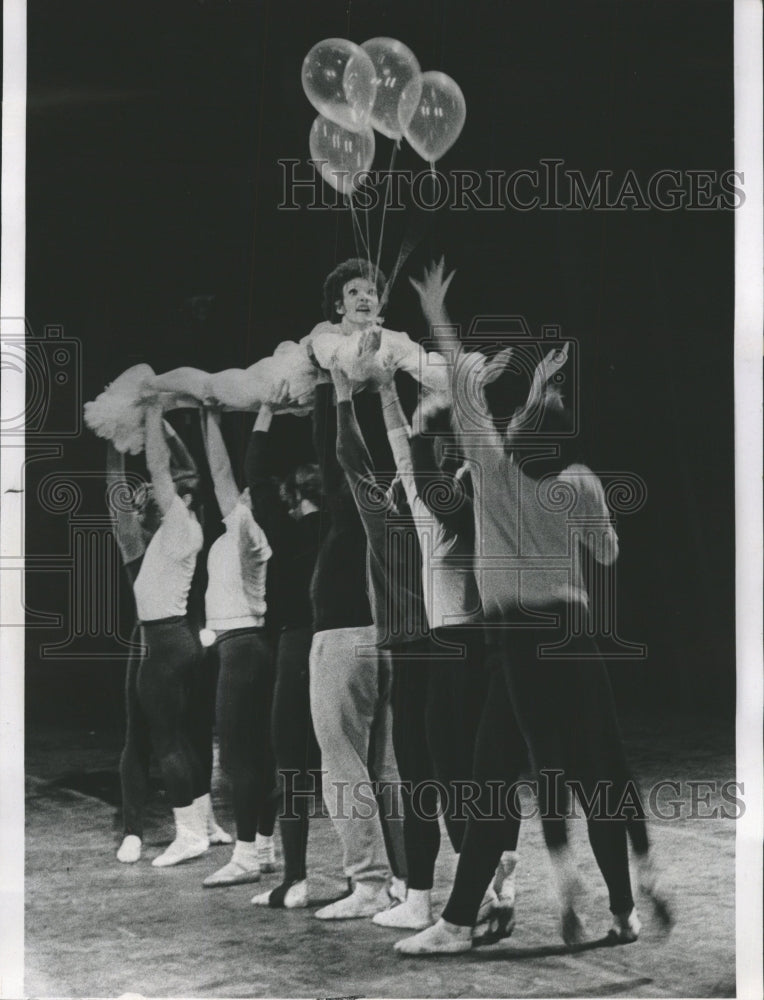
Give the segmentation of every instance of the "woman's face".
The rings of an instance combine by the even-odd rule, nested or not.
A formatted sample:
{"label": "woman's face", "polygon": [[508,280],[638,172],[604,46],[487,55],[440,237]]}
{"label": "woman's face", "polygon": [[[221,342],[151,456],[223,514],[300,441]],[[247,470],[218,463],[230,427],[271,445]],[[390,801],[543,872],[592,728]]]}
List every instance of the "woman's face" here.
{"label": "woman's face", "polygon": [[367,279],[359,277],[350,280],[343,286],[342,301],[337,303],[337,312],[349,323],[359,326],[364,326],[374,321],[377,317],[379,309],[379,301],[375,283]]}
{"label": "woman's face", "polygon": [[280,499],[290,517],[294,520],[299,520],[302,515],[300,504],[300,499],[298,493],[293,486],[286,483],[282,483],[280,489]]}

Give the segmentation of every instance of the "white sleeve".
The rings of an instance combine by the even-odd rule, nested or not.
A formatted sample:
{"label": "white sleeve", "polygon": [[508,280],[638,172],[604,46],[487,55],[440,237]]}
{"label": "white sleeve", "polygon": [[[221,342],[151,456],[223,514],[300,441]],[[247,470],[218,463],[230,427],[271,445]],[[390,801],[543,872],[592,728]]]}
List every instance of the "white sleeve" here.
{"label": "white sleeve", "polygon": [[203,533],[199,523],[180,497],[176,495],[169,509],[163,517],[160,534],[160,543],[163,553],[170,558],[181,559],[195,554],[201,549],[203,542]]}
{"label": "white sleeve", "polygon": [[453,368],[454,419],[459,433],[460,443],[467,457],[480,462],[491,450],[498,449],[503,455],[504,447],[502,438],[496,430],[486,404],[480,383],[480,375],[488,360],[479,351],[467,352],[460,349]]}
{"label": "white sleeve", "polygon": [[577,464],[568,467],[557,478],[568,483],[575,490],[576,499],[572,516],[582,518],[591,523],[585,534],[585,542],[597,561],[604,565],[610,565],[616,561],[619,551],[618,538],[606,500],[602,484],[598,476],[586,466]]}
{"label": "white sleeve", "polygon": [[404,426],[388,431],[388,437],[398,474],[401,480],[409,505],[413,508],[413,504],[417,494],[413,471],[413,466],[409,441],[410,435],[408,430]]}
{"label": "white sleeve", "polygon": [[237,503],[233,510],[225,520],[227,530],[235,532],[239,543],[239,551],[243,562],[254,563],[261,563],[266,562],[271,558],[272,552],[265,533],[255,520],[250,510],[243,503]]}

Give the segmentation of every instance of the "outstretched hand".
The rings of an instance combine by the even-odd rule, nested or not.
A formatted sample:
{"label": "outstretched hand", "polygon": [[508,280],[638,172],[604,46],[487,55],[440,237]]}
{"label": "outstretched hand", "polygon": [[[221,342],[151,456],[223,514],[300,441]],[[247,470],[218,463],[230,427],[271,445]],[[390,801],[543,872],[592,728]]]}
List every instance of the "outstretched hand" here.
{"label": "outstretched hand", "polygon": [[389,350],[384,353],[380,353],[378,360],[378,366],[375,375],[375,381],[380,389],[386,389],[391,387],[394,383],[394,378],[397,366],[393,353]]}
{"label": "outstretched hand", "polygon": [[432,262],[425,270],[421,281],[409,277],[410,283],[419,296],[421,307],[426,318],[433,326],[445,322],[445,297],[456,272],[452,271],[445,277],[445,261],[442,255],[438,263]]}
{"label": "outstretched hand", "polygon": [[372,355],[379,350],[381,343],[381,338],[382,328],[377,324],[375,324],[362,332],[358,342],[357,351],[358,357],[366,360],[370,360]]}

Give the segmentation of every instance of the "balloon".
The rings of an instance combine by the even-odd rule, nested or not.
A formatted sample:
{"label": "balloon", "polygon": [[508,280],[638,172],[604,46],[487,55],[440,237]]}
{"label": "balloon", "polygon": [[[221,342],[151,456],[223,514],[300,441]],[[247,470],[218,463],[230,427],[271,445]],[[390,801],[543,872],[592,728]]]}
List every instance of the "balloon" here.
{"label": "balloon", "polygon": [[[361,47],[369,56],[374,66],[377,84],[376,95],[370,118],[371,124],[379,132],[392,139],[400,139],[408,125],[418,105],[421,93],[421,70],[417,59],[408,47],[396,39],[381,37],[365,41]],[[405,89],[406,101],[400,100]]]}
{"label": "balloon", "polygon": [[355,188],[356,172],[368,170],[373,160],[375,148],[374,132],[368,127],[362,132],[350,131],[320,115],[313,122],[310,134],[310,153],[324,180],[342,194],[350,195]]}
{"label": "balloon", "polygon": [[369,57],[360,47],[345,39],[326,39],[313,47],[305,58],[302,68],[302,83],[307,97],[319,113],[331,121],[353,132],[363,132],[368,126],[377,88],[374,66]]}
{"label": "balloon", "polygon": [[[466,116],[466,104],[461,90],[454,80],[440,72],[430,71],[421,75],[421,94],[413,116],[404,134],[413,148],[422,158],[431,163],[439,159],[455,142],[462,130]],[[407,90],[414,85],[412,81],[401,96],[402,103],[408,100]]]}

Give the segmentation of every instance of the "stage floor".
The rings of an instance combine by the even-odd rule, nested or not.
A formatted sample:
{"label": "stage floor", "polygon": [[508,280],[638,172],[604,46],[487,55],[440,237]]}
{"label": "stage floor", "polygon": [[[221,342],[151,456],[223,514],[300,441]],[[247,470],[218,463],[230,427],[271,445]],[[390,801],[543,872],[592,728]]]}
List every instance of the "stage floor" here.
{"label": "stage floor", "polygon": [[[664,790],[659,800],[667,812],[669,799],[682,800],[683,818],[651,823],[654,848],[675,902],[676,925],[668,938],[661,938],[646,905],[640,906],[644,932],[636,944],[611,948],[602,942],[609,925],[606,893],[587,846],[583,821],[572,822],[572,838],[587,885],[584,915],[593,943],[574,954],[565,949],[559,936],[555,900],[538,819],[526,821],[521,832],[516,931],[508,941],[460,956],[405,960],[391,946],[403,933],[376,927],[368,920],[328,924],[317,921],[311,911],[273,911],[249,905],[253,894],[280,882],[280,874],[265,875],[260,885],[204,891],[201,879],[228,860],[230,847],[214,847],[203,857],[174,868],[155,870],[149,862],[171,838],[171,814],[157,785],[149,807],[144,858],[134,866],[119,865],[114,855],[120,839],[118,774],[120,733],[35,726],[27,732],[25,992],[27,996],[118,997],[127,992],[152,997],[718,997],[735,995],[734,821],[723,818],[700,818],[710,810],[700,788],[692,818],[690,780],[721,783],[735,779],[733,725],[689,718],[665,722],[628,720],[622,725],[630,758],[644,791],[661,780],[681,781],[681,796]],[[340,848],[329,818],[312,821],[309,848],[310,886],[314,897],[330,897],[343,889]],[[436,875],[436,910],[447,898],[456,860],[444,835]],[[218,821],[232,830],[227,791],[216,769],[212,787]]]}

